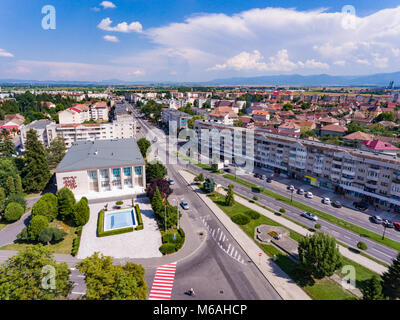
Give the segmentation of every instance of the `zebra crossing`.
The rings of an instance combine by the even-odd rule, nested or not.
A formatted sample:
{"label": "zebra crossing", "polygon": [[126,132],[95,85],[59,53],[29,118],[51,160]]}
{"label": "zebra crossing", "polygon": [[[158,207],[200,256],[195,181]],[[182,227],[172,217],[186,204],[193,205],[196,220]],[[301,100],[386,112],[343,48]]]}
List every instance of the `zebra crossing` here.
{"label": "zebra crossing", "polygon": [[229,242],[228,238],[220,228],[212,228],[208,222],[207,219],[208,221],[209,216],[204,216],[200,217],[200,219],[203,223],[211,236],[216,242],[219,247],[232,258],[240,263],[245,264],[245,261],[238,250]]}
{"label": "zebra crossing", "polygon": [[176,262],[170,264],[159,266],[157,269],[153,283],[152,288],[149,295],[149,300],[170,300],[172,292],[174,281],[176,269]]}

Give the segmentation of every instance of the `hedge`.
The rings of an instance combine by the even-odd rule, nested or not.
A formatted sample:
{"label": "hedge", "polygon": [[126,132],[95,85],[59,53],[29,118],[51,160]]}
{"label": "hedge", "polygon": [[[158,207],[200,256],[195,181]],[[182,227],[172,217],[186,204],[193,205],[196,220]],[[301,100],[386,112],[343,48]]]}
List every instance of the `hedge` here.
{"label": "hedge", "polygon": [[120,234],[134,231],[134,227],[130,227],[119,229],[107,231],[103,231],[103,224],[104,214],[104,210],[102,210],[99,212],[98,219],[98,224],[97,233],[97,237],[102,237]]}
{"label": "hedge", "polygon": [[166,254],[172,253],[176,251],[176,245],[172,243],[165,243],[161,245],[159,249],[161,253],[165,255]]}
{"label": "hedge", "polygon": [[259,218],[260,216],[261,215],[257,212],[252,210],[247,210],[249,211],[246,211],[243,213],[252,219],[255,220]]}
{"label": "hedge", "polygon": [[237,224],[241,225],[245,225],[250,222],[250,218],[245,215],[241,214],[238,214],[231,217],[231,220]]}
{"label": "hedge", "polygon": [[81,238],[79,236],[77,237],[73,240],[73,245],[71,253],[73,256],[77,256],[75,255],[77,254],[79,249],[80,241]]}
{"label": "hedge", "polygon": [[136,204],[135,209],[137,220],[138,226],[137,224],[136,230],[143,230],[144,227],[141,214],[140,208],[138,204]]}

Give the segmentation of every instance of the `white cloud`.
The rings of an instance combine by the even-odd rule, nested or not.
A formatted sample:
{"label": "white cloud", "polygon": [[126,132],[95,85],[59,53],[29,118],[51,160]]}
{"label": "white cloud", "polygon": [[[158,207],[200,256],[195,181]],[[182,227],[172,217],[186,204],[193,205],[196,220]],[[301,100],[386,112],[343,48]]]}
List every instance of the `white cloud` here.
{"label": "white cloud", "polygon": [[106,35],[102,38],[104,38],[104,40],[111,42],[119,42],[119,40],[116,36]]}
{"label": "white cloud", "polygon": [[100,3],[100,6],[103,6],[104,9],[111,8],[116,8],[116,5],[113,3],[109,1],[104,1]]}
{"label": "white cloud", "polygon": [[120,32],[126,33],[133,32],[138,32],[138,33],[142,32],[142,26],[140,22],[133,22],[129,24],[127,22],[123,22],[118,24],[114,27],[111,27],[112,22],[110,18],[105,18],[99,23],[97,27],[100,29],[107,31]]}
{"label": "white cloud", "polygon": [[338,61],[334,61],[333,64],[336,65],[340,66],[342,67],[346,65],[346,61],[344,60],[336,60]]}
{"label": "white cloud", "polygon": [[0,47],[0,57],[14,57],[14,55],[13,54],[9,52],[4,49],[1,49]]}
{"label": "white cloud", "polygon": [[94,7],[90,9],[95,12],[99,12],[100,10],[101,9],[97,7]]}
{"label": "white cloud", "polygon": [[140,76],[145,74],[146,73],[142,70],[135,70],[132,74],[136,76]]}
{"label": "white cloud", "polygon": [[207,69],[208,71],[229,69],[239,71],[281,71],[288,72],[299,68],[316,69],[328,69],[329,65],[325,63],[317,61],[314,59],[304,61],[306,62],[298,61],[297,63],[290,60],[289,57],[288,50],[284,49],[278,51],[275,56],[269,57],[269,63],[263,61],[264,58],[258,50],[254,50],[253,53],[245,52],[245,51],[229,59],[224,64],[217,64],[213,67]]}

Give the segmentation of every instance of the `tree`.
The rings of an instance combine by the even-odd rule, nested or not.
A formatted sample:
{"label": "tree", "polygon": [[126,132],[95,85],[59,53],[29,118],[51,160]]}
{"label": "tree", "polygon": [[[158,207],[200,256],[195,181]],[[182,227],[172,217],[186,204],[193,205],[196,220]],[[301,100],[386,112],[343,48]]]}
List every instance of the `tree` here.
{"label": "tree", "polygon": [[56,196],[51,193],[47,193],[44,195],[33,205],[31,215],[32,213],[32,216],[38,215],[42,215],[47,217],[50,222],[54,220],[57,217],[58,213],[58,200]]}
{"label": "tree", "polygon": [[160,217],[162,213],[163,205],[163,200],[161,196],[161,194],[158,188],[156,188],[151,204],[152,206],[152,208],[156,216]]}
{"label": "tree", "polygon": [[67,234],[66,232],[60,229],[51,227],[47,227],[49,228],[44,229],[39,233],[37,241],[47,244],[53,241],[54,242],[58,242],[64,239],[64,238]]}
{"label": "tree", "polygon": [[198,174],[200,175],[195,176],[194,181],[197,182],[204,182],[205,180],[203,173]]}
{"label": "tree", "polygon": [[334,272],[342,266],[342,257],[338,250],[335,238],[321,232],[317,232],[311,236],[303,237],[299,242],[298,252],[299,252],[300,269],[308,273],[318,279],[322,279],[326,276],[332,276]]}
{"label": "tree", "polygon": [[382,288],[383,286],[383,294],[391,299],[396,299],[400,298],[400,253],[399,253],[396,258],[397,259],[394,259],[391,266],[390,265],[387,272],[383,273],[382,277],[383,281]]}
{"label": "tree", "polygon": [[7,180],[10,176],[14,178],[14,181],[19,174],[16,166],[16,162],[11,159],[5,158],[0,158],[0,186],[6,190],[7,189],[6,182]]}
{"label": "tree", "polygon": [[15,202],[20,204],[24,209],[25,211],[26,207],[26,200],[25,200],[23,195],[21,194],[12,194],[8,196],[4,202],[4,206],[6,207],[9,203]]}
{"label": "tree", "polygon": [[15,194],[15,185],[14,178],[11,176],[9,176],[6,181],[6,191],[7,195]]}
{"label": "tree", "polygon": [[233,190],[234,186],[231,184],[229,184],[227,193],[225,197],[225,205],[227,206],[231,206],[233,205],[235,201],[234,200],[234,195]]}
{"label": "tree", "polygon": [[203,185],[204,187],[204,189],[206,193],[210,193],[214,192],[215,188],[215,183],[213,178],[206,178],[206,179]]}
{"label": "tree", "polygon": [[145,158],[147,157],[147,152],[151,145],[150,141],[145,138],[142,138],[137,141],[137,144],[141,153],[144,159]]}
{"label": "tree", "polygon": [[20,176],[18,174],[15,179],[15,192],[18,194],[22,194],[23,192],[22,181]]}
{"label": "tree", "polygon": [[48,228],[49,224],[47,217],[40,215],[35,215],[37,216],[33,216],[28,227],[28,231],[29,239],[33,241],[37,240],[38,236],[40,232],[47,228]]}
{"label": "tree", "polygon": [[149,181],[152,179],[160,179],[164,178],[167,174],[167,170],[166,167],[160,162],[158,161],[154,163],[147,163],[146,166],[146,180]]}
{"label": "tree", "polygon": [[58,199],[58,216],[60,220],[66,221],[73,218],[74,216],[74,207],[76,202],[75,197],[71,190],[65,187],[59,190],[58,190],[56,195]]}
{"label": "tree", "polygon": [[363,300],[382,300],[383,298],[381,281],[377,275],[374,275],[374,276],[366,281],[365,285],[361,290],[363,294]]}
{"label": "tree", "polygon": [[3,212],[5,208],[5,205],[6,195],[4,190],[1,186],[0,189],[0,213],[4,213]]}
{"label": "tree", "polygon": [[294,108],[294,106],[288,103],[286,104],[282,107],[283,112],[284,111],[287,111],[295,109]]}
{"label": "tree", "polygon": [[7,221],[11,222],[19,220],[24,213],[24,209],[19,203],[11,202],[6,207],[4,216]]}
{"label": "tree", "polygon": [[166,197],[168,197],[173,191],[169,183],[166,179],[152,179],[149,181],[149,185],[146,189],[146,193],[148,198],[152,201],[153,197],[157,187],[159,189],[160,193]]}
{"label": "tree", "polygon": [[90,215],[90,211],[87,198],[86,197],[82,197],[79,202],[75,204],[74,213],[74,221],[76,226],[82,226],[86,224],[89,220]]}
{"label": "tree", "polygon": [[15,146],[11,138],[10,137],[6,137],[1,141],[0,146],[0,152],[3,157],[10,157],[17,154],[16,153]]}
{"label": "tree", "polygon": [[387,121],[391,121],[393,122],[395,120],[394,113],[390,112],[383,112],[377,116],[374,120],[376,121],[374,122]]}
{"label": "tree", "polygon": [[[68,266],[65,262],[58,264],[52,256],[52,252],[50,248],[45,247],[39,244],[39,245],[27,247],[20,251],[14,256],[8,259],[5,264],[0,266],[0,299],[19,300],[50,300],[62,297],[67,297],[72,287],[72,282],[69,281],[69,277],[70,271]],[[42,285],[44,277],[43,269],[46,265],[55,268],[55,291]],[[46,284],[51,285],[51,283]]]}
{"label": "tree", "polygon": [[96,252],[91,256],[81,261],[77,266],[78,269],[85,277],[87,289],[86,292],[86,298],[92,300],[145,300],[148,289],[144,276],[144,268],[140,265],[128,262],[124,266],[119,264],[117,265],[113,264],[113,260],[112,257],[100,255]]}
{"label": "tree", "polygon": [[24,161],[25,165],[22,171],[22,176],[24,189],[28,192],[37,192],[43,190],[50,178],[50,173],[43,144],[39,141],[35,131],[32,129],[28,131],[27,136],[25,147]]}
{"label": "tree", "polygon": [[61,137],[56,137],[50,144],[47,150],[46,151],[46,156],[49,166],[54,167],[62,160],[65,155],[66,151],[65,142],[63,138]]}

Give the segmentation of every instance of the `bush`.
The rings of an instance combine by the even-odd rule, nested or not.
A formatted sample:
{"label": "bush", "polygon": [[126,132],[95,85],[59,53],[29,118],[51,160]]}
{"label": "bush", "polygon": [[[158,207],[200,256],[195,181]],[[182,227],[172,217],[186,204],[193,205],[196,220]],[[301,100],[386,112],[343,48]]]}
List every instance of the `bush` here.
{"label": "bush", "polygon": [[50,222],[51,221],[52,221],[57,217],[58,213],[58,200],[57,198],[54,194],[48,193],[44,195],[33,205],[32,210],[32,216],[39,215],[46,216]]}
{"label": "bush", "polygon": [[76,226],[81,226],[85,225],[88,221],[90,216],[90,211],[87,198],[84,197],[83,196],[79,202],[75,204],[74,209],[74,222]]}
{"label": "bush", "polygon": [[321,225],[319,224],[317,224],[313,227],[316,229],[321,229]]}
{"label": "bush", "polygon": [[138,224],[136,228],[136,230],[142,230],[144,226],[143,225],[143,224],[140,208],[138,204],[136,204],[135,209],[137,220],[137,224]]}
{"label": "bush", "polygon": [[280,208],[279,211],[280,213],[284,213],[287,211],[283,208]]}
{"label": "bush", "polygon": [[27,227],[24,227],[22,231],[17,235],[17,240],[20,241],[27,241],[29,240],[28,229]]}
{"label": "bush", "polygon": [[253,196],[253,200],[256,201],[258,201],[258,196]]}
{"label": "bush", "polygon": [[40,232],[47,228],[48,228],[49,224],[47,217],[41,215],[37,215],[33,217],[32,218],[28,227],[28,231],[29,239],[33,241],[37,239]]}
{"label": "bush", "polygon": [[245,212],[245,216],[246,215],[252,219],[255,220],[259,218],[260,216],[261,215],[257,212],[252,210],[249,210]]}
{"label": "bush", "polygon": [[116,205],[121,206],[119,205],[123,205],[123,201],[120,200],[116,202]]}
{"label": "bush", "polygon": [[67,233],[62,230],[57,228],[50,227],[43,230],[39,233],[38,238],[37,240],[45,244],[50,243],[48,242],[53,242],[55,243],[60,241],[63,240]]}
{"label": "bush", "polygon": [[368,248],[366,244],[363,242],[361,241],[357,243],[357,247],[362,250],[367,250]]}
{"label": "bush", "polygon": [[73,244],[71,253],[73,256],[77,256],[75,255],[77,254],[79,249],[80,241],[81,238],[79,236],[77,237],[73,240]]}
{"label": "bush", "polygon": [[160,251],[163,255],[172,253],[176,251],[176,245],[173,243],[163,243],[159,249]]}
{"label": "bush", "polygon": [[76,202],[75,196],[74,195],[70,189],[66,188],[61,188],[63,189],[58,190],[56,196],[57,194],[58,202],[58,213],[59,219],[65,221],[69,219],[73,219],[74,217],[74,209]]}
{"label": "bush", "polygon": [[11,202],[6,207],[4,216],[7,221],[11,222],[19,220],[24,213],[24,209],[20,204],[15,202]]}
{"label": "bush", "polygon": [[25,212],[26,208],[26,201],[23,194],[12,194],[10,195],[9,195],[7,199],[6,199],[4,203],[4,207],[7,207],[8,204],[14,202],[19,203],[23,208]]}
{"label": "bush", "polygon": [[232,217],[231,216],[231,220],[237,224],[241,225],[245,225],[250,222],[250,217],[249,219],[246,215],[240,214],[238,214],[236,215]]}

